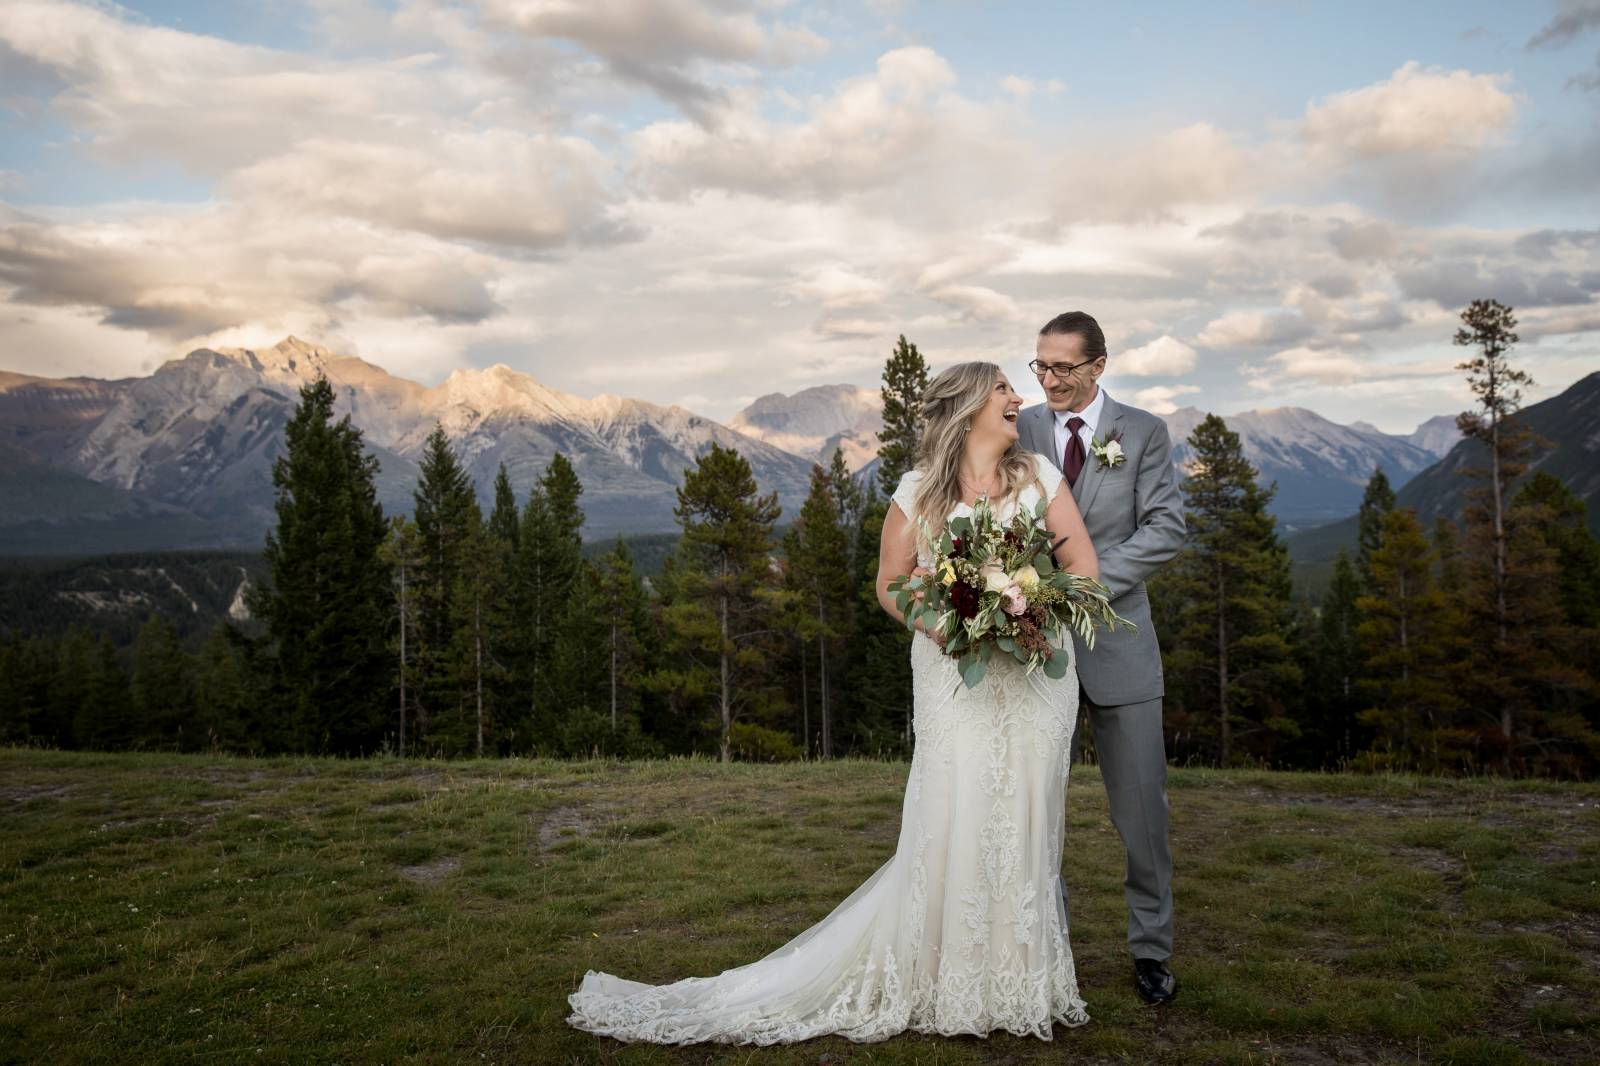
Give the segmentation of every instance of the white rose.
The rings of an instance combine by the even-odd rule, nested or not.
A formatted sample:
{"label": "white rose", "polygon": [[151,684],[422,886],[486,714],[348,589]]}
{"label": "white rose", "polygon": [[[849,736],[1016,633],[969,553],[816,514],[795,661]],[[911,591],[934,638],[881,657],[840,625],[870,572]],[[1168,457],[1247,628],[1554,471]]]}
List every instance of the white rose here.
{"label": "white rose", "polygon": [[998,558],[992,557],[979,569],[984,578],[986,590],[993,592],[1002,592],[1012,583],[1012,579],[1005,572]]}
{"label": "white rose", "polygon": [[1104,453],[1109,463],[1114,464],[1123,458],[1123,452],[1119,441],[1113,440],[1107,443],[1104,447]]}
{"label": "white rose", "polygon": [[1012,582],[1019,586],[1026,588],[1038,583],[1038,575],[1035,569],[1030,565],[1024,565],[1011,575]]}

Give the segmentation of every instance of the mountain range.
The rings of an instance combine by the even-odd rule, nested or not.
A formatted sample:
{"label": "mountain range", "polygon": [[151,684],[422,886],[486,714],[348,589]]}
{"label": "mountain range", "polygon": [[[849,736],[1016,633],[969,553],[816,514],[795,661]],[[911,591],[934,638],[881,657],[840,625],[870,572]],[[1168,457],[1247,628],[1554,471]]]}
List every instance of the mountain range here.
{"label": "mountain range", "polygon": [[[760,397],[722,424],[679,407],[614,396],[587,399],[559,392],[503,364],[455,372],[434,387],[397,377],[371,363],[290,337],[269,348],[205,348],[166,362],[148,376],[113,380],[0,376],[0,553],[88,553],[165,548],[258,548],[274,517],[270,467],[301,386],[322,372],[335,387],[337,413],[349,414],[379,462],[379,496],[389,513],[409,513],[424,441],[436,422],[444,426],[487,506],[496,469],[502,462],[522,499],[556,451],[569,456],[583,483],[588,538],[674,530],[675,492],[684,470],[715,441],[747,456],[759,483],[792,512],[805,496],[811,466],[840,449],[856,476],[871,477],[881,421],[879,390],[849,385],[828,385]],[[1434,417],[1408,435],[1387,434],[1365,423],[1341,425],[1303,408],[1279,408],[1226,415],[1264,480],[1278,483],[1272,508],[1290,533],[1353,514],[1371,470],[1382,467],[1396,486],[1405,486],[1458,444],[1452,416]],[[1166,414],[1180,471],[1189,458],[1184,440],[1204,414],[1195,407]]]}
{"label": "mountain range", "polygon": [[[1366,484],[1375,469],[1382,469],[1393,485],[1403,484],[1438,460],[1442,453],[1431,450],[1455,443],[1432,427],[1441,419],[1430,419],[1409,436],[1390,435],[1366,423],[1340,425],[1304,408],[1287,407],[1247,411],[1225,416],[1227,427],[1240,435],[1243,454],[1257,470],[1260,481],[1278,485],[1270,508],[1288,532],[1337,520],[1358,509]],[[1174,461],[1182,471],[1193,461],[1187,439],[1207,413],[1193,407],[1184,407],[1164,416],[1173,443]]]}
{"label": "mountain range", "polygon": [[432,388],[390,374],[370,363],[291,337],[267,349],[200,349],[163,364],[147,377],[112,381],[42,378],[13,374],[0,378],[0,443],[10,461],[0,468],[0,550],[15,552],[96,552],[155,548],[257,548],[274,518],[271,466],[302,385],[322,372],[335,387],[337,415],[349,414],[379,462],[378,493],[387,513],[410,512],[419,456],[435,422],[442,424],[487,505],[497,467],[503,461],[520,499],[525,497],[556,451],[566,454],[583,482],[588,536],[671,529],[680,476],[713,441],[746,455],[763,490],[776,491],[784,507],[796,507],[808,489],[808,460],[684,409],[608,395],[587,399],[560,393],[504,365],[455,372]]}
{"label": "mountain range", "polygon": [[[1600,371],[1585,376],[1559,394],[1523,408],[1517,416],[1548,443],[1535,449],[1528,471],[1543,470],[1559,478],[1587,504],[1589,529],[1600,536]],[[1440,460],[1397,488],[1396,506],[1414,509],[1427,529],[1441,516],[1459,521],[1468,501],[1467,492],[1480,481],[1467,473],[1487,467],[1487,448],[1479,440],[1459,439]],[[1356,519],[1352,513],[1338,521],[1290,535],[1288,544],[1297,566],[1297,577],[1306,585],[1315,586],[1341,548],[1354,552],[1358,532]]]}

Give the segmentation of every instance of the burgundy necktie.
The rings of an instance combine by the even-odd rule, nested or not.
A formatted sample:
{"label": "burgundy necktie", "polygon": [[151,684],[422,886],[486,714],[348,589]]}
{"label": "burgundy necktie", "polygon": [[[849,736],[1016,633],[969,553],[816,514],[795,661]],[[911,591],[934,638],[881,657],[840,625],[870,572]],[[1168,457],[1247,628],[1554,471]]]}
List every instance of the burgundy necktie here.
{"label": "burgundy necktie", "polygon": [[1066,446],[1063,463],[1063,470],[1070,486],[1074,486],[1086,460],[1086,452],[1078,431],[1085,423],[1082,418],[1074,416],[1066,421],[1069,432],[1069,439]]}

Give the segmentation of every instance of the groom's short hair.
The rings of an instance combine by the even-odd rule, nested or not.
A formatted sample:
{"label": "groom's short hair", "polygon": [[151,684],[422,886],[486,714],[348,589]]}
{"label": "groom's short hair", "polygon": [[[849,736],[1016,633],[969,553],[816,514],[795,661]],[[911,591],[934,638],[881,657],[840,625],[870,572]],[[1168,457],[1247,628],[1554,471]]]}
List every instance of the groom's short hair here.
{"label": "groom's short hair", "polygon": [[1039,332],[1040,336],[1051,334],[1080,334],[1083,338],[1082,348],[1086,358],[1091,359],[1107,356],[1107,351],[1103,332],[1095,319],[1088,314],[1080,311],[1074,311],[1060,314],[1045,324]]}

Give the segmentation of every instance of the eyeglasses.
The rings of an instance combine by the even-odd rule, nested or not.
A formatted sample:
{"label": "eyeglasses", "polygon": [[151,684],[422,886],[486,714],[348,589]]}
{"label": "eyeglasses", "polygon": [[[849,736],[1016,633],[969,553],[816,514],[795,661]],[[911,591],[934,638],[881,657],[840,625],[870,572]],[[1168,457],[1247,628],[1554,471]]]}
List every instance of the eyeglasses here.
{"label": "eyeglasses", "polygon": [[1097,356],[1076,364],[1056,363],[1044,363],[1036,359],[1032,360],[1027,364],[1030,370],[1042,380],[1048,373],[1053,373],[1057,376],[1058,380],[1065,381],[1068,375],[1077,369],[1095,362],[1099,357]]}

